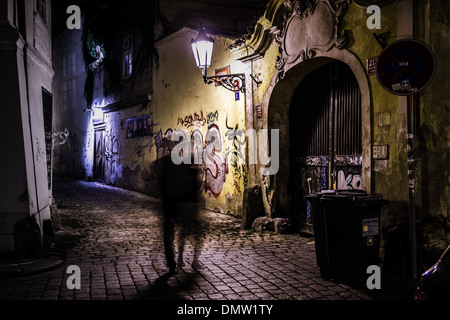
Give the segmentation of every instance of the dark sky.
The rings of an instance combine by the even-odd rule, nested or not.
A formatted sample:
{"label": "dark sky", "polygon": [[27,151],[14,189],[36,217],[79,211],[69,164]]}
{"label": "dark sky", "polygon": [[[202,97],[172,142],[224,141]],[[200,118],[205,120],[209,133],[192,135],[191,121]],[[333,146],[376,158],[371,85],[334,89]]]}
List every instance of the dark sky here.
{"label": "dark sky", "polygon": [[[222,27],[226,29],[238,28],[236,21],[250,25],[254,17],[262,15],[266,4],[269,0],[159,0],[159,7],[162,13],[177,29],[182,25],[188,26],[202,23],[207,25],[211,23],[216,23],[218,28]],[[53,36],[55,36],[66,28],[66,22],[70,15],[66,13],[68,6],[73,5],[78,5],[81,9],[82,15],[89,6],[100,3],[105,5],[114,1],[127,5],[127,0],[52,0],[52,18]],[[146,2],[152,0],[142,0]],[[233,32],[238,30],[229,30]]]}

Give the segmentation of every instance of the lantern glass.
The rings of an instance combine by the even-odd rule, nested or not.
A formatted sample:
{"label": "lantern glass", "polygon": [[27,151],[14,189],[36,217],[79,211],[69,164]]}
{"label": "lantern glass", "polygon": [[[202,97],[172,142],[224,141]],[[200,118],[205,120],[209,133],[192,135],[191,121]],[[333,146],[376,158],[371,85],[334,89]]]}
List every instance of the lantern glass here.
{"label": "lantern glass", "polygon": [[201,29],[196,39],[191,41],[192,50],[196,61],[197,67],[202,69],[210,67],[212,55],[214,40],[206,35],[205,30]]}

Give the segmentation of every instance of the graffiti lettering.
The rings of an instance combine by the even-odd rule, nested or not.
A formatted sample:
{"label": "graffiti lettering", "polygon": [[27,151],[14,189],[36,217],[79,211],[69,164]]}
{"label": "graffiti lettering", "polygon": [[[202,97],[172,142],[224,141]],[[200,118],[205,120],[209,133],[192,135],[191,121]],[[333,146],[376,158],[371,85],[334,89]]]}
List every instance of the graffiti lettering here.
{"label": "graffiti lettering", "polygon": [[222,152],[222,141],[219,128],[216,124],[211,124],[208,128],[206,136],[205,159],[206,170],[205,185],[205,191],[211,194],[217,198],[223,188],[224,183],[226,180],[226,175],[228,172],[228,167],[226,163],[226,158],[224,157],[225,162],[222,161],[222,157],[220,153]]}
{"label": "graffiti lettering", "polygon": [[226,119],[226,126],[228,130],[225,135],[229,141],[233,141],[231,150],[227,148],[226,156],[227,158],[227,162],[230,163],[234,170],[233,179],[234,193],[237,197],[243,194],[241,189],[240,182],[242,179],[244,188],[247,184],[247,173],[246,166],[238,163],[245,163],[245,156],[241,148],[245,143],[245,134],[243,137],[243,131],[239,129],[239,124],[236,124],[234,128],[228,125],[228,119]]}
{"label": "graffiti lettering", "polygon": [[172,144],[171,139],[171,137],[173,132],[171,128],[167,129],[164,135],[163,135],[161,129],[155,137],[155,143],[157,150],[157,159],[159,159],[168,154],[172,149],[173,142]]}
{"label": "graffiti lettering", "polygon": [[348,173],[347,177],[343,170],[339,170],[338,175],[338,184],[337,188],[340,190],[361,190],[363,189],[362,182],[362,175],[358,173],[359,174]]}
{"label": "graffiti lettering", "polygon": [[211,112],[206,115],[206,120],[208,125],[214,122],[218,121],[218,114],[219,116],[217,109],[215,112]]}
{"label": "graffiti lettering", "polygon": [[118,140],[115,136],[115,135],[110,132],[107,132],[105,136],[105,160],[110,163],[112,163],[116,161],[116,157],[118,156]]}
{"label": "graffiti lettering", "polygon": [[228,125],[228,119],[226,119],[226,126],[228,130],[225,135],[229,141],[233,141],[232,146],[233,148],[226,153],[228,162],[234,164],[241,163],[239,164],[245,163],[245,156],[240,148],[245,144],[245,135],[243,136],[244,131],[239,129],[239,124],[236,124],[234,128]]}
{"label": "graffiti lettering", "polygon": [[36,143],[36,152],[35,150],[36,161],[40,163],[44,161],[46,157],[45,155],[45,151],[40,145],[40,143],[38,137],[35,137]]}
{"label": "graffiti lettering", "polygon": [[179,117],[178,120],[177,125],[181,125],[186,127],[188,128],[195,125],[201,126],[205,125],[206,121],[206,119],[203,114],[203,110],[202,112],[201,110],[200,115],[196,113],[195,113],[192,115],[188,115],[184,117],[185,118]]}
{"label": "graffiti lettering", "polygon": [[134,150],[138,158],[140,158],[142,162],[143,161],[145,160],[146,151],[148,150],[150,152],[153,145],[150,137],[144,138],[140,137],[135,139]]}
{"label": "graffiti lettering", "polygon": [[64,131],[57,132],[53,133],[53,142],[54,146],[64,145],[64,144],[68,143],[68,147],[70,151],[70,143],[68,139],[68,138],[70,134],[67,128],[65,128]]}

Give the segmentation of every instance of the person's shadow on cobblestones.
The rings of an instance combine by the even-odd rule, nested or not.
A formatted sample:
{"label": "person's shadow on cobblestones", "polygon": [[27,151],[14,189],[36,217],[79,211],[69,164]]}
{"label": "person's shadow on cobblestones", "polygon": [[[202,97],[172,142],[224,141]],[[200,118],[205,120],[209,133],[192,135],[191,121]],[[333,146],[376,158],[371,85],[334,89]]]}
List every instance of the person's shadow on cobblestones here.
{"label": "person's shadow on cobblestones", "polygon": [[197,279],[199,274],[194,272],[192,273],[184,273],[181,275],[177,275],[176,279],[172,277],[174,273],[167,272],[154,281],[150,286],[149,290],[141,295],[139,299],[146,300],[183,300],[187,299],[180,294],[182,293],[186,293],[192,290]]}
{"label": "person's shadow on cobblestones", "polygon": [[[162,223],[164,247],[167,265],[169,269],[169,275],[178,273],[177,265],[182,268],[184,265],[183,257],[186,240],[191,242],[194,250],[192,262],[192,266],[197,269],[202,267],[198,260],[204,236],[200,224],[198,202],[199,198],[200,180],[198,165],[181,163],[180,165],[173,164],[170,154],[158,159],[156,169],[163,206],[163,219]],[[177,240],[178,244],[178,259],[176,264],[174,248],[175,236],[178,236]]]}

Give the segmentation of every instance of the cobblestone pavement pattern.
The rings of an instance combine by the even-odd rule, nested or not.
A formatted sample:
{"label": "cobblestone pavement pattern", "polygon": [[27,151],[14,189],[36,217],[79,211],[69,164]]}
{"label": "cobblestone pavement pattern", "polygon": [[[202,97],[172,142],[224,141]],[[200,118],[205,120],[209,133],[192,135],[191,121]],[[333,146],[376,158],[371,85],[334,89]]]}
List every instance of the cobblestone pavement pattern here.
{"label": "cobblestone pavement pattern", "polygon": [[[76,181],[56,181],[54,185],[54,197],[61,215],[62,227],[57,233],[60,242],[70,245],[74,239],[78,239],[75,244],[65,248],[65,260],[63,265],[53,270],[34,275],[0,280],[0,299],[86,300],[183,299],[206,300],[210,299],[237,300],[295,299],[300,300],[371,300],[371,297],[346,285],[326,281],[321,278],[315,259],[315,248],[312,239],[297,234],[283,235],[267,232],[260,233],[240,229],[240,220],[231,216],[202,210],[202,225],[205,229],[205,237],[200,261],[202,268],[194,269],[190,264],[193,254],[192,245],[187,241],[185,267],[179,269],[179,273],[167,278],[160,223],[160,202],[156,199],[139,193],[116,188],[97,183]],[[67,289],[67,280],[70,275],[65,272],[70,265],[78,265],[81,271],[81,290],[71,290]]]}

